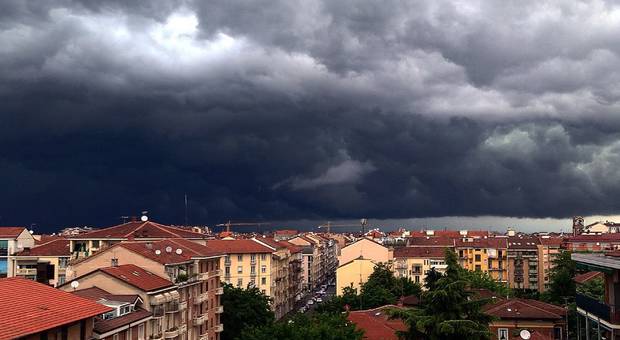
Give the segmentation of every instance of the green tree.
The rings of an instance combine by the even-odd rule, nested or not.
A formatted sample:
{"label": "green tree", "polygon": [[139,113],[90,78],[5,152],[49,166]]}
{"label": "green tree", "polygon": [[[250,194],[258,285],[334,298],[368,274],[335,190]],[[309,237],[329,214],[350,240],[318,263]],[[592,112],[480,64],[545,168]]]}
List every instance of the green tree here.
{"label": "green tree", "polygon": [[265,295],[256,287],[250,287],[246,289],[233,287],[231,284],[223,284],[224,290],[221,303],[225,309],[221,317],[223,325],[227,325],[221,335],[221,340],[230,340],[238,338],[242,331],[245,329],[273,323],[274,319],[274,314],[270,308],[270,298]]}
{"label": "green tree", "polygon": [[441,272],[438,271],[437,272],[433,266],[427,273],[427,274],[424,280],[424,287],[428,290],[433,290],[436,288],[436,284],[439,279],[443,276]]}
{"label": "green tree", "polygon": [[510,295],[510,289],[506,286],[498,282],[489,275],[488,273],[477,270],[475,271],[471,271],[461,268],[461,274],[463,278],[469,282],[469,287],[476,289],[486,289],[496,293],[503,297]]}
{"label": "green tree", "polygon": [[323,339],[334,340],[362,339],[363,332],[355,328],[357,327],[346,319],[346,314],[340,313],[315,313],[310,316],[303,314],[296,314],[292,319],[279,321],[274,323],[245,329],[241,334],[238,339],[249,340],[270,340],[274,339],[289,340]]}
{"label": "green tree", "polygon": [[581,284],[577,285],[576,290],[579,293],[590,297],[598,300],[602,302],[604,301],[604,296],[605,290],[604,285],[604,281],[601,277],[596,277],[585,282]]}
{"label": "green tree", "polygon": [[562,251],[553,261],[554,265],[550,272],[550,278],[549,289],[543,294],[543,299],[549,302],[564,305],[567,301],[573,303],[576,291],[576,286],[574,280],[576,272],[576,264],[571,258],[571,251]]}
{"label": "green tree", "polygon": [[481,299],[471,299],[474,293],[468,290],[469,283],[463,276],[463,272],[458,263],[456,254],[452,250],[446,249],[445,256],[447,267],[446,274],[436,282],[435,290],[429,290],[422,293],[420,309],[396,309],[391,311],[392,317],[402,319],[408,327],[408,330],[399,334],[405,339],[454,340],[470,339],[475,340],[492,338],[487,324],[493,319],[482,311],[482,306],[489,300]]}

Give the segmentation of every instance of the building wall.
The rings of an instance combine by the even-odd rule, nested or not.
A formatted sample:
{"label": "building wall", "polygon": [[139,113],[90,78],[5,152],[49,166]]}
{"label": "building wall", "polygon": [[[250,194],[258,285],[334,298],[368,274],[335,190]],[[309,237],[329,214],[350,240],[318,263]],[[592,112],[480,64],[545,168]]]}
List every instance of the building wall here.
{"label": "building wall", "polygon": [[502,328],[508,330],[509,339],[513,339],[513,334],[518,334],[521,330],[526,329],[532,332],[532,331],[543,336],[537,338],[554,339],[554,327],[559,327],[562,331],[562,339],[565,339],[564,324],[562,321],[556,323],[548,321],[534,321],[520,320],[516,321],[506,320],[493,321],[489,326],[490,331],[493,335],[492,339],[498,339],[499,329]]}
{"label": "building wall", "polygon": [[356,259],[337,268],[336,275],[336,295],[342,295],[344,287],[352,287],[360,291],[361,285],[366,282],[374,270],[375,262],[368,259]]}
{"label": "building wall", "polygon": [[25,340],[39,340],[45,337],[49,340],[63,340],[62,334],[67,333],[67,339],[75,340],[81,339],[82,327],[84,330],[84,339],[91,339],[93,334],[94,318],[88,318],[87,319],[58,327],[42,332],[33,334],[20,339]]}
{"label": "building wall", "polygon": [[343,264],[358,258],[361,257],[379,262],[387,262],[391,260],[388,248],[364,238],[341,249],[338,259],[339,263]]}
{"label": "building wall", "polygon": [[445,262],[443,258],[417,257],[398,257],[394,259],[393,269],[396,277],[408,277],[414,282],[419,283],[423,285],[428,271],[433,267],[440,272],[444,272],[446,267]]}
{"label": "building wall", "polygon": [[[26,266],[32,265],[35,269],[37,263],[47,263],[54,266],[54,273],[53,278],[49,282],[50,285],[56,286],[66,282],[66,267],[61,267],[61,262],[66,264],[66,261],[61,261],[61,259],[69,260],[67,256],[42,256],[38,257],[34,256],[16,256],[12,258],[10,265],[15,276],[36,280],[37,276],[36,269],[34,272],[19,270]],[[59,280],[62,276],[63,280]]]}
{"label": "building wall", "polygon": [[97,255],[91,256],[69,266],[67,270],[67,282],[71,279],[88,273],[94,270],[111,266],[113,257],[118,260],[118,265],[130,264],[134,264],[159,276],[164,278],[168,278],[168,274],[162,264],[141,256],[122,247],[117,247],[98,253]]}

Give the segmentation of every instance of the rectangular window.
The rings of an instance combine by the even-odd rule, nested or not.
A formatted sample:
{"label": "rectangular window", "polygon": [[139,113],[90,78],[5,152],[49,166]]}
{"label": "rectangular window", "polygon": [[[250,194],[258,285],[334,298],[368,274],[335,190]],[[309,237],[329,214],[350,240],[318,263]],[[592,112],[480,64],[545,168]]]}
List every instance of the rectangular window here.
{"label": "rectangular window", "polygon": [[476,254],[475,256],[475,260],[476,262],[480,262],[481,260],[481,256],[480,254]]}
{"label": "rectangular window", "polygon": [[256,260],[256,254],[251,254],[251,262],[255,262]]}
{"label": "rectangular window", "polygon": [[230,275],[230,266],[226,266],[225,269],[225,274]]}
{"label": "rectangular window", "polygon": [[267,278],[263,277],[261,279],[261,285],[266,285],[266,279]]}
{"label": "rectangular window", "polygon": [[0,256],[7,256],[8,254],[8,241],[6,240],[0,240]]}
{"label": "rectangular window", "polygon": [[240,274],[243,272],[243,268],[242,266],[238,266],[237,269],[237,273]]}
{"label": "rectangular window", "polygon": [[256,274],[256,266],[252,265],[251,268],[251,274]]}
{"label": "rectangular window", "polygon": [[243,255],[238,255],[237,257],[237,261],[240,262],[242,262],[243,258]]}
{"label": "rectangular window", "polygon": [[57,285],[61,285],[65,283],[66,282],[66,278],[65,275],[59,275],[58,277],[58,281]]}
{"label": "rectangular window", "polygon": [[6,278],[8,274],[7,261],[6,257],[5,259],[0,259],[0,278]]}
{"label": "rectangular window", "polygon": [[243,279],[242,278],[238,278],[237,283],[237,287],[242,287],[243,283]]}
{"label": "rectangular window", "polygon": [[261,254],[261,261],[265,261],[266,259],[266,254]]}
{"label": "rectangular window", "polygon": [[252,278],[250,281],[250,285],[251,287],[255,287],[255,279]]}
{"label": "rectangular window", "polygon": [[420,276],[415,276],[415,283],[419,283],[420,281]]}
{"label": "rectangular window", "polygon": [[98,240],[93,240],[92,243],[92,248],[99,248],[100,244],[100,241]]}
{"label": "rectangular window", "polygon": [[506,328],[498,328],[498,340],[508,340],[508,329]]}
{"label": "rectangular window", "polygon": [[140,324],[139,326],[138,324],[138,340],[144,340],[145,338],[145,328],[144,324]]}
{"label": "rectangular window", "polygon": [[111,266],[113,267],[117,267],[118,265],[118,259],[116,258],[112,258],[111,261]]}
{"label": "rectangular window", "polygon": [[481,271],[481,265],[475,265],[475,270],[477,271]]}
{"label": "rectangular window", "polygon": [[229,264],[231,260],[230,255],[226,255],[225,258],[225,263],[228,263]]}
{"label": "rectangular window", "polygon": [[267,266],[263,265],[261,267],[261,273],[266,273],[266,267]]}

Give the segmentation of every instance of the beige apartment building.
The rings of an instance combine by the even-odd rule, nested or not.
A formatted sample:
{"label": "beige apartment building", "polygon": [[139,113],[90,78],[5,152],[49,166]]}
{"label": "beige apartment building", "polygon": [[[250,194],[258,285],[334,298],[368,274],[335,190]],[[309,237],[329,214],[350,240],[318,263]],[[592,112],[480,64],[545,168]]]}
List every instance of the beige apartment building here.
{"label": "beige apartment building", "polygon": [[26,248],[21,251],[14,254],[9,264],[15,276],[29,279],[49,285],[56,286],[64,284],[66,280],[66,269],[68,266],[71,254],[69,250],[69,242],[67,239],[55,238],[36,245],[31,248]]}
{"label": "beige apartment building", "polygon": [[337,294],[341,294],[344,287],[351,286],[358,288],[367,281],[368,276],[372,273],[375,263],[386,263],[391,264],[393,257],[393,250],[386,247],[368,238],[362,238],[348,245],[341,249],[338,259],[340,264],[336,270],[336,286]]}
{"label": "beige apartment building", "polygon": [[[173,282],[179,295],[179,303],[185,309],[173,312],[181,315],[177,320],[187,326],[180,329],[186,331],[182,337],[192,340],[206,340],[219,339],[219,333],[223,330],[223,326],[220,322],[220,317],[223,310],[220,300],[223,290],[220,284],[220,259],[223,255],[217,251],[193,241],[182,239],[168,239],[150,242],[131,242],[127,241],[112,245],[88,257],[76,261],[67,268],[67,283],[100,268],[130,264],[134,264],[158,276]],[[172,324],[165,324],[170,329],[178,326]],[[118,292],[100,287],[114,294]],[[164,326],[163,333],[167,330]]]}
{"label": "beige apartment building", "polygon": [[362,285],[367,282],[368,278],[372,273],[377,262],[373,260],[360,257],[352,260],[339,266],[336,273],[336,295],[342,295],[345,287],[350,287],[356,289],[359,294]]}
{"label": "beige apartment building", "polygon": [[314,239],[303,236],[300,235],[287,241],[293,244],[302,247],[302,267],[303,275],[304,293],[308,293],[322,284],[324,267],[322,264],[323,258],[322,249],[319,242]]}
{"label": "beige apartment building", "polygon": [[459,257],[460,265],[464,268],[471,271],[478,270],[489,274],[494,279],[499,282],[507,282],[508,278],[508,250],[507,238],[463,238],[455,240],[455,245],[456,251]]}
{"label": "beige apartment building", "polygon": [[[14,259],[14,255],[22,250],[32,248],[35,244],[35,240],[31,233],[25,227],[0,227],[0,278],[13,277],[18,275],[12,263]],[[24,272],[19,273],[24,275]]]}
{"label": "beige apartment building", "polygon": [[429,247],[425,248],[419,247],[401,247],[394,250],[394,260],[393,269],[396,276],[409,278],[414,282],[423,285],[428,271],[432,268],[439,272],[444,272],[447,267],[444,260],[445,248],[437,247]]}

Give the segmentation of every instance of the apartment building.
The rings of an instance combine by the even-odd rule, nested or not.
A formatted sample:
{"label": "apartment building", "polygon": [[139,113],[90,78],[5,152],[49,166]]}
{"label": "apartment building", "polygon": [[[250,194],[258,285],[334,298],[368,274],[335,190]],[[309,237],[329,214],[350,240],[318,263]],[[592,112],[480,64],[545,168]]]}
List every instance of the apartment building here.
{"label": "apartment building", "polygon": [[54,239],[44,241],[31,248],[25,248],[21,251],[14,254],[9,264],[15,276],[30,279],[42,283],[54,286],[64,284],[66,280],[66,270],[68,266],[71,255],[69,247],[69,240],[61,238],[52,238]]}
{"label": "apartment building", "polygon": [[[501,299],[483,307],[485,313],[494,317],[494,319],[489,325],[489,329],[493,335],[492,339],[502,340],[515,339],[538,339],[561,340],[567,338],[566,329],[566,316],[567,310],[562,307],[536,300],[513,298],[508,299]],[[527,331],[525,337],[521,336],[523,330]],[[512,336],[518,334],[518,336]]]}
{"label": "apartment building", "polygon": [[543,279],[539,269],[539,249],[541,244],[539,238],[535,237],[520,237],[516,236],[508,238],[508,270],[509,284],[511,288],[524,289],[531,289],[538,290],[539,286],[539,279]]}
{"label": "apartment building", "polygon": [[455,248],[459,258],[460,265],[467,270],[477,270],[487,273],[498,282],[506,282],[508,278],[507,259],[508,261],[508,245],[507,238],[464,238],[455,240]]}
{"label": "apartment building", "polygon": [[393,269],[396,277],[406,277],[417,283],[423,284],[428,272],[432,268],[440,272],[444,272],[447,267],[444,260],[446,248],[436,247],[429,247],[425,248],[421,247],[402,247],[394,249],[394,264]]}
{"label": "apartment building", "polygon": [[368,278],[373,272],[375,266],[378,262],[374,260],[360,257],[342,264],[337,268],[336,277],[336,295],[342,295],[345,287],[349,287],[353,288],[360,292],[362,285],[367,282]]}
{"label": "apartment building", "polygon": [[150,221],[145,220],[143,221],[131,221],[123,224],[76,235],[69,238],[70,242],[70,251],[72,255],[72,259],[78,259],[87,257],[93,254],[123,241],[153,241],[174,238],[183,238],[188,240],[201,241],[203,245],[207,236],[205,234],[194,232],[180,228],[164,225]]}
{"label": "apartment building", "polygon": [[304,278],[304,290],[306,293],[310,292],[321,285],[324,279],[324,267],[322,264],[323,259],[322,248],[320,247],[320,243],[313,239],[305,236],[298,236],[287,241],[293,244],[302,247],[302,267]]}
{"label": "apartment building", "polygon": [[35,243],[35,239],[27,229],[23,227],[0,227],[0,278],[12,277],[16,276],[15,269],[11,264],[13,261],[14,254],[28,248],[34,247]]}
{"label": "apartment building", "polygon": [[364,237],[346,246],[340,250],[339,262],[340,264],[336,270],[336,290],[340,295],[345,287],[353,285],[354,288],[358,288],[367,281],[368,276],[372,273],[375,264],[380,263],[390,263],[393,259],[393,250],[382,245],[370,239]]}
{"label": "apartment building", "polygon": [[[223,310],[220,299],[224,289],[220,285],[220,260],[223,254],[211,248],[193,241],[182,239],[166,239],[152,242],[135,242],[126,241],[112,245],[90,256],[71,263],[67,271],[67,281],[103,267],[134,264],[156,275],[173,282],[179,294],[179,304],[185,308],[181,312],[181,320],[185,320],[187,339],[218,339],[223,326],[220,322],[220,317]],[[116,295],[116,291],[105,289]]]}
{"label": "apartment building", "polygon": [[111,311],[112,309],[87,299],[64,292],[34,281],[15,277],[0,279],[0,314],[2,318],[0,322],[0,340],[19,339],[28,340],[51,339],[91,339],[93,335],[93,329],[96,317]]}
{"label": "apartment building", "polygon": [[93,331],[93,339],[112,340],[130,339],[145,340],[149,336],[147,330],[154,314],[145,309],[144,302],[140,295],[122,294],[112,294],[100,288],[95,286],[88,288],[75,290],[70,293],[96,302],[103,305],[111,308],[112,310],[95,319]]}
{"label": "apartment building", "polygon": [[611,250],[620,249],[620,233],[608,233],[604,234],[585,234],[569,237],[564,240],[564,247],[573,252],[602,252]]}
{"label": "apartment building", "polygon": [[538,283],[538,290],[542,292],[549,288],[550,280],[550,272],[554,265],[554,261],[559,254],[561,253],[564,240],[564,238],[545,235],[539,238],[540,244],[538,251],[539,263],[539,277],[543,277]]}

